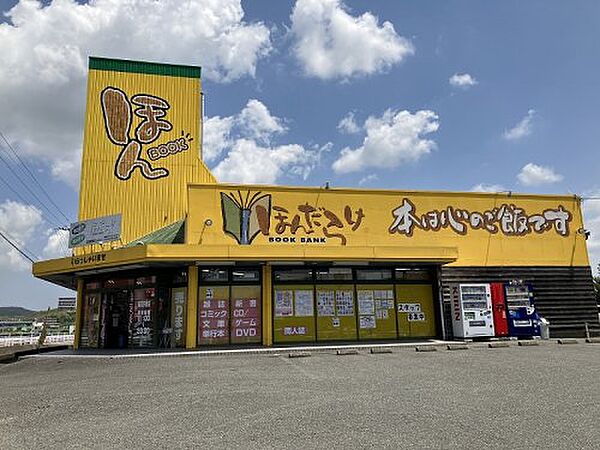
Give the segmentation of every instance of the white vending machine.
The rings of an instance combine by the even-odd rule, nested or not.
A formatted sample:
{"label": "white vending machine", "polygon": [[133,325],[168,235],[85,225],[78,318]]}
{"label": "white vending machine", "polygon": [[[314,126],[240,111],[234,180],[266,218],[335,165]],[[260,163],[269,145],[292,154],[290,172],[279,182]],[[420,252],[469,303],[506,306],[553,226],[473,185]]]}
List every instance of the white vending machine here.
{"label": "white vending machine", "polygon": [[491,289],[489,284],[457,284],[450,286],[450,290],[452,313],[453,333],[456,338],[466,338],[494,336],[494,329],[492,307]]}

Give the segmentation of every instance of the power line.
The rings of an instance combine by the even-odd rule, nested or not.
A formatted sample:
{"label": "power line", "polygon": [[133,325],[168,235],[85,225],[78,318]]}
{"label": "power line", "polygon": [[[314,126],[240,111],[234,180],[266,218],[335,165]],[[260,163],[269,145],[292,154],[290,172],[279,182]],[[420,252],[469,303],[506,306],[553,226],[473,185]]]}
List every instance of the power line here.
{"label": "power line", "polygon": [[[18,245],[14,243],[1,231],[0,232],[0,236],[10,245],[16,250],[24,257],[30,261],[31,263],[35,263],[35,260],[25,253],[25,251],[21,249]],[[29,251],[36,259],[40,259],[39,258]]]}
{"label": "power line", "polygon": [[[63,220],[61,219],[45,205],[45,204],[17,174],[13,170],[13,174],[15,177],[25,188],[39,204],[43,208],[58,221],[59,224]],[[0,153],[0,160],[6,165],[9,170],[11,170],[11,166]]]}
{"label": "power line", "polygon": [[20,157],[1,130],[0,131],[0,136],[25,170],[30,177],[43,193],[50,202],[65,219],[69,224],[70,220],[57,204],[53,201],[51,197],[43,186],[39,182],[25,163]]}

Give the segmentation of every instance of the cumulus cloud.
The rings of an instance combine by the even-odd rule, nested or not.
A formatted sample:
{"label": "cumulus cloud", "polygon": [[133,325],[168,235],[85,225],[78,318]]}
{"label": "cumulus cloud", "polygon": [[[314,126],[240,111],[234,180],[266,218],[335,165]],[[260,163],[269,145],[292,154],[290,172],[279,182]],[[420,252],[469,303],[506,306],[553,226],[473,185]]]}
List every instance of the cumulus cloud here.
{"label": "cumulus cloud", "polygon": [[355,76],[374,74],[385,70],[395,64],[399,63],[414,52],[413,46],[409,40],[397,34],[392,23],[385,21],[380,25],[378,18],[368,11],[358,17],[350,14],[347,7],[339,0],[297,0],[291,16],[291,30],[294,40],[293,52],[303,69],[306,75],[323,79],[348,78]]}
{"label": "cumulus cloud", "polygon": [[341,119],[337,126],[337,128],[340,132],[350,134],[354,134],[358,133],[362,128],[356,123],[354,113],[350,111],[345,117]]}
{"label": "cumulus cloud", "polygon": [[[0,204],[0,230],[18,246],[22,249],[26,247],[43,221],[42,212],[33,205],[29,205],[14,201],[7,200]],[[26,270],[30,268],[30,263],[15,249],[3,239],[0,242],[0,267],[4,270]]]}
{"label": "cumulus cloud", "polygon": [[375,174],[370,174],[368,175],[363,177],[359,180],[358,184],[361,186],[368,184],[379,179],[379,177]]}
{"label": "cumulus cloud", "polygon": [[519,140],[531,134],[533,124],[532,124],[535,113],[535,109],[529,109],[526,116],[518,123],[512,128],[507,130],[503,134],[503,138],[510,141],[514,141]]}
{"label": "cumulus cloud", "polygon": [[493,184],[479,183],[471,188],[470,191],[475,192],[486,192],[491,193],[498,192],[502,192],[507,190],[505,187],[499,184]]}
{"label": "cumulus cloud", "polygon": [[319,151],[306,150],[303,146],[295,144],[270,147],[264,147],[251,140],[239,139],[223,160],[213,169],[213,173],[218,180],[222,182],[257,183],[273,184],[285,173],[306,178],[318,161]]}
{"label": "cumulus cloud", "polygon": [[235,122],[235,117],[225,117],[215,116],[204,120],[203,129],[203,145],[202,149],[203,159],[207,162],[213,161],[219,157],[225,149],[227,149],[231,144],[230,132]]}
{"label": "cumulus cloud", "polygon": [[558,174],[550,167],[537,165],[532,163],[527,163],[521,170],[517,176],[520,183],[526,186],[536,186],[555,183],[560,181],[564,178],[562,175]]}
{"label": "cumulus cloud", "polygon": [[261,22],[244,22],[244,13],[240,0],[199,0],[195,2],[138,0],[96,0],[83,5],[73,0],[56,0],[46,5],[32,0],[22,0],[5,13],[7,22],[0,24],[0,52],[2,59],[0,66],[0,115],[3,119],[3,130],[27,156],[41,159],[48,163],[52,174],[73,186],[77,185],[85,103],[85,83],[88,55],[202,65],[204,78],[215,81],[226,82],[254,75],[258,61],[271,51],[270,32]]}
{"label": "cumulus cloud", "polygon": [[454,87],[458,87],[466,89],[475,85],[478,83],[476,79],[467,73],[460,74],[456,73],[450,77],[449,80],[450,85]]}
{"label": "cumulus cloud", "polygon": [[320,147],[306,148],[299,144],[272,145],[273,140],[287,131],[283,119],[273,116],[265,105],[258,100],[252,98],[238,114],[226,117],[213,117],[205,121],[204,157],[207,162],[217,161],[224,153],[225,155],[212,169],[213,175],[222,182],[257,183],[275,183],[284,175],[296,176],[305,179],[318,163],[323,152],[330,150],[331,144]]}
{"label": "cumulus cloud", "polygon": [[412,113],[408,111],[395,111],[387,109],[381,117],[369,116],[365,122],[364,127],[366,134],[362,146],[355,149],[345,148],[340,152],[340,156],[333,164],[334,171],[338,173],[357,172],[369,167],[380,168],[393,168],[405,163],[417,161],[437,147],[433,140],[426,139],[424,136],[434,132],[439,128],[438,116],[432,111],[423,110]]}
{"label": "cumulus cloud", "polygon": [[69,241],[69,231],[60,229],[55,230],[49,230],[47,233],[48,238],[45,246],[43,250],[43,256],[49,259],[65,257],[71,253],[68,247]]}

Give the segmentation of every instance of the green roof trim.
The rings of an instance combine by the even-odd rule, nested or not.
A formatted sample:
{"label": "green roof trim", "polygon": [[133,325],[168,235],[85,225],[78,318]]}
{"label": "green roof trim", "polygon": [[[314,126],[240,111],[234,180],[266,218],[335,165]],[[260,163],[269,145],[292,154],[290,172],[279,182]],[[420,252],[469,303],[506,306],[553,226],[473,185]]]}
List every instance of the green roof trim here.
{"label": "green roof trim", "polygon": [[197,66],[179,65],[130,60],[95,57],[89,57],[89,69],[121,72],[138,73],[156,75],[163,75],[176,77],[193,78],[201,78],[201,67]]}
{"label": "green roof trim", "polygon": [[139,244],[141,245],[152,244],[183,244],[185,239],[185,220],[180,220],[139,238],[135,239],[126,245],[124,247],[132,247]]}

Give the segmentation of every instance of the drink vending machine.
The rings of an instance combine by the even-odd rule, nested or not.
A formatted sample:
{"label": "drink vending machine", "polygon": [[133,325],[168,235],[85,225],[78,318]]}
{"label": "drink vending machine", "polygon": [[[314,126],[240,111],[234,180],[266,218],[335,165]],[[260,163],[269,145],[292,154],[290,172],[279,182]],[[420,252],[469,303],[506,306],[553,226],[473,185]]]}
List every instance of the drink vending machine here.
{"label": "drink vending machine", "polygon": [[495,334],[496,337],[503,337],[508,336],[509,332],[507,312],[505,297],[505,285],[502,283],[490,283],[492,298],[493,317]]}
{"label": "drink vending machine", "polygon": [[508,312],[508,324],[510,335],[517,337],[532,337],[541,335],[540,322],[540,318],[535,308],[532,289],[529,285],[520,283],[511,283],[505,285],[505,292],[506,304]]}
{"label": "drink vending machine", "polygon": [[456,285],[451,285],[450,289],[454,336],[458,338],[489,337],[494,336],[494,324],[492,310],[492,306],[491,289],[489,284],[460,284]]}

